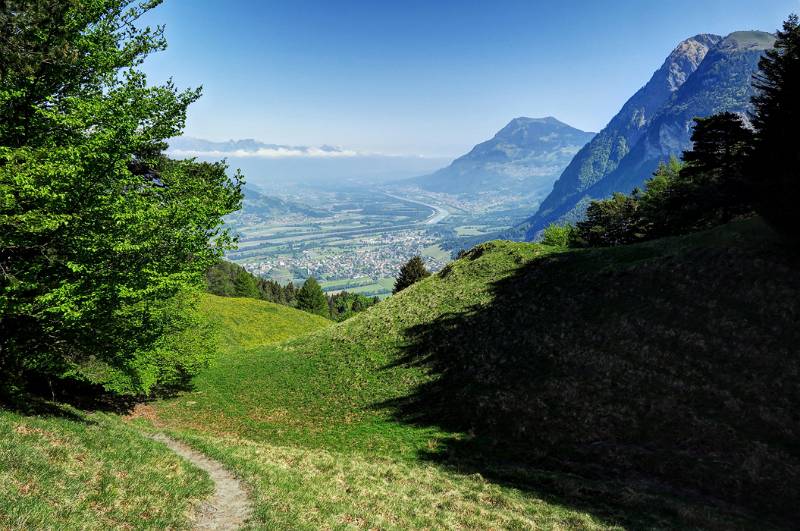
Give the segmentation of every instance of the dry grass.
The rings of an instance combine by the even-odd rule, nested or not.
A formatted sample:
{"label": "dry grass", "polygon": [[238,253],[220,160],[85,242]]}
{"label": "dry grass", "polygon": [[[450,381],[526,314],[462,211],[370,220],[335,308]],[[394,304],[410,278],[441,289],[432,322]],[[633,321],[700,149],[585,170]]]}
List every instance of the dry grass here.
{"label": "dry grass", "polygon": [[497,485],[476,474],[465,475],[447,471],[435,465],[383,458],[368,458],[328,451],[276,446],[238,438],[222,438],[182,434],[182,439],[239,472],[251,487],[257,508],[251,527],[255,528],[288,529],[622,529],[602,522],[587,513],[542,500],[532,493]]}
{"label": "dry grass", "polygon": [[146,438],[115,416],[100,414],[85,415],[64,409],[63,416],[26,416],[0,410],[0,529],[79,529],[188,528],[188,516],[194,505],[211,492],[212,484],[204,473],[188,465],[164,447]]}

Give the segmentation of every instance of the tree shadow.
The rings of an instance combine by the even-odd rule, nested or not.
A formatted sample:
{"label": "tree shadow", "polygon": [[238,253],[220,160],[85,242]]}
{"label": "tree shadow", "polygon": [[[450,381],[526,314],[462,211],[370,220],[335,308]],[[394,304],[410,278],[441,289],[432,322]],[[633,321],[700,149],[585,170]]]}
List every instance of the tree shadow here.
{"label": "tree shadow", "polygon": [[193,382],[188,378],[170,386],[157,388],[148,395],[120,395],[106,391],[102,386],[72,379],[55,379],[36,375],[25,378],[23,387],[8,385],[0,386],[0,408],[31,416],[60,417],[75,421],[92,422],[86,417],[78,412],[101,412],[127,415],[131,413],[137,404],[173,397],[195,390]]}
{"label": "tree shadow", "polygon": [[797,521],[800,492],[800,386],[796,383],[800,368],[800,261],[777,246],[766,245],[755,248],[711,247],[682,251],[638,246],[553,255],[530,262],[492,286],[493,302],[407,329],[405,354],[395,365],[425,367],[434,377],[407,396],[377,406],[391,410],[397,421],[465,434],[447,441],[442,451],[424,453],[422,457],[461,471],[474,472],[634,527],[664,525],[662,518],[674,518],[686,525],[734,527],[740,525],[764,528],[766,521],[781,528]]}
{"label": "tree shadow", "polygon": [[50,401],[38,396],[25,393],[0,393],[0,409],[9,411],[26,416],[49,417],[63,418],[67,420],[89,424],[94,424],[95,422],[83,415],[77,410],[62,404]]}

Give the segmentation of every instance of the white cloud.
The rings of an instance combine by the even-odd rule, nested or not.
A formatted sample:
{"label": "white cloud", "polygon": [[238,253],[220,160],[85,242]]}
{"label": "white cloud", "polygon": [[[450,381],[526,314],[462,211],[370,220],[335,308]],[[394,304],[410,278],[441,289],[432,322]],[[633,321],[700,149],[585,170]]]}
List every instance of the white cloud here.
{"label": "white cloud", "polygon": [[282,158],[348,158],[360,156],[361,154],[353,150],[331,149],[324,149],[313,147],[304,147],[300,148],[290,147],[277,147],[275,148],[261,148],[254,150],[246,150],[240,149],[227,151],[223,150],[189,150],[179,149],[169,150],[169,154],[179,157],[205,157],[220,158],[224,157],[277,159]]}

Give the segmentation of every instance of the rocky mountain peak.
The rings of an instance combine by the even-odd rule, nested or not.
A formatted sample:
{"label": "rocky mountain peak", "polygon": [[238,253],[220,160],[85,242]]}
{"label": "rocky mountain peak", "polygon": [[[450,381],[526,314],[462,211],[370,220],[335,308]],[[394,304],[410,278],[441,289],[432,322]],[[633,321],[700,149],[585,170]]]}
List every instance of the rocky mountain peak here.
{"label": "rocky mountain peak", "polygon": [[722,40],[722,36],[711,34],[698,34],[679,43],[669,56],[660,70],[662,72],[668,88],[672,92],[676,91],[697,68],[711,48],[715,46]]}
{"label": "rocky mountain peak", "polygon": [[593,137],[593,133],[584,132],[560,121],[551,116],[540,118],[518,117],[513,119],[490,139],[477,145],[466,154],[453,161],[451,165],[432,174],[412,180],[421,188],[433,191],[467,195],[488,192],[496,193],[504,191],[538,197],[548,192],[555,180],[577,151]]}

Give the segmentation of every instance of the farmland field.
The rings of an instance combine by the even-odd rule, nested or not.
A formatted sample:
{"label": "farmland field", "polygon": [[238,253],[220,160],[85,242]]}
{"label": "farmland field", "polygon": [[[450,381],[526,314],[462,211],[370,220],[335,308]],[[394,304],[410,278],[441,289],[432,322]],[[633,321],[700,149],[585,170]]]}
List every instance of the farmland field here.
{"label": "farmland field", "polygon": [[244,210],[230,217],[228,223],[239,235],[239,247],[226,257],[256,274],[282,283],[293,282],[300,284],[311,275],[317,278],[326,292],[333,293],[345,290],[383,298],[391,293],[395,277],[401,265],[416,253],[422,255],[428,268],[434,271],[441,269],[451,258],[460,238],[490,237],[512,224],[504,213],[498,220],[491,212],[475,212],[471,207],[445,196],[408,190],[386,192],[379,190],[360,189],[344,191],[307,190],[301,195],[288,195],[281,198],[296,208],[284,214],[273,209],[266,211],[246,202]]}

